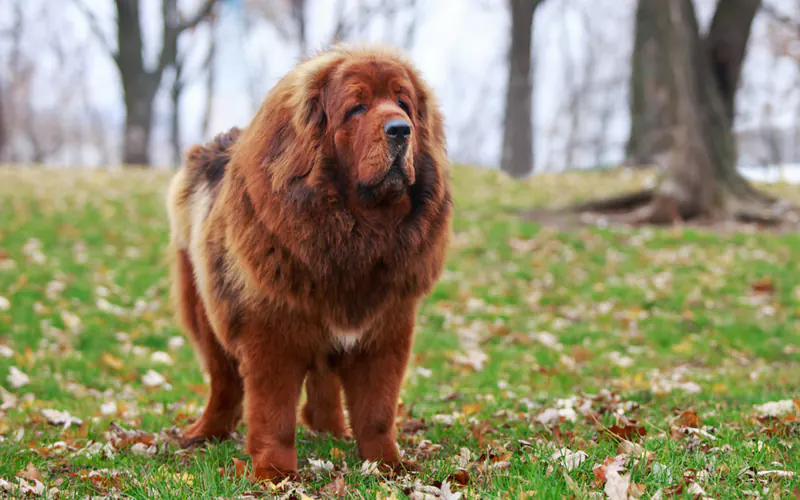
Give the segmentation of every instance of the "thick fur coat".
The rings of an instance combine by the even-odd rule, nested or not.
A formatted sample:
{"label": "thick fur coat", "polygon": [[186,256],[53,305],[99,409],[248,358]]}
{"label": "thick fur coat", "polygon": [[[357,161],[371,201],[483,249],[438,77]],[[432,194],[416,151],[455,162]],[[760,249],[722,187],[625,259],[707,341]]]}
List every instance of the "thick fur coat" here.
{"label": "thick fur coat", "polygon": [[204,414],[184,431],[187,441],[227,437],[244,415],[247,426],[247,450],[258,478],[272,478],[297,472],[295,441],[296,413],[304,382],[307,396],[301,415],[310,428],[339,435],[349,434],[341,399],[343,392],[352,431],[362,457],[395,468],[403,465],[395,440],[395,415],[400,387],[410,353],[417,303],[431,290],[443,267],[452,206],[442,118],[433,94],[406,58],[388,49],[336,47],[300,63],[274,86],[252,122],[242,131],[234,129],[201,146],[193,146],[171,185],[168,203],[174,257],[174,294],[184,327],[189,332],[210,376],[210,395]]}

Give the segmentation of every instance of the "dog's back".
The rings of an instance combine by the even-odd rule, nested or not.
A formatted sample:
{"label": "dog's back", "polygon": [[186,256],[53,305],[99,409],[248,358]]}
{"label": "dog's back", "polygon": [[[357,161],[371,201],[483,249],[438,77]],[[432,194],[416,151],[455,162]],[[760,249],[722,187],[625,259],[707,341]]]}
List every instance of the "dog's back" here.
{"label": "dog's back", "polygon": [[188,152],[185,164],[175,176],[171,182],[168,199],[168,208],[171,230],[171,242],[175,248],[185,250],[189,247],[193,223],[201,222],[206,216],[216,196],[219,186],[231,157],[231,149],[240,136],[242,130],[233,128],[227,132],[219,134],[211,141],[203,145],[194,145]]}
{"label": "dog's back", "polygon": [[171,242],[171,251],[173,259],[172,298],[180,321],[201,345],[204,332],[210,333],[210,328],[204,307],[200,300],[198,281],[205,273],[197,273],[192,261],[192,253],[196,255],[203,247],[202,238],[204,223],[215,200],[231,156],[231,149],[239,137],[241,131],[236,127],[227,132],[218,135],[206,145],[194,145],[188,152],[184,166],[177,172],[171,183],[168,196],[167,207],[170,222]]}

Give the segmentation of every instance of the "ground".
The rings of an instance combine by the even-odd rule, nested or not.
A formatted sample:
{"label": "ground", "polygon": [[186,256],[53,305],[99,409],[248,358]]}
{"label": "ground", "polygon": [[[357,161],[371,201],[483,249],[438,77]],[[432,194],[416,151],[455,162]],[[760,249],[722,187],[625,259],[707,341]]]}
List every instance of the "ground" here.
{"label": "ground", "polygon": [[[521,183],[491,171],[458,166],[453,173],[456,196],[454,234],[444,277],[420,310],[415,347],[402,395],[399,442],[406,455],[423,463],[419,475],[386,479],[358,460],[353,442],[315,435],[300,426],[297,437],[302,483],[252,484],[247,478],[248,458],[236,440],[180,451],[172,430],[199,414],[207,388],[192,349],[174,323],[167,297],[165,190],[169,175],[157,172],[0,170],[0,495],[101,496],[118,494],[133,498],[236,498],[242,496],[385,498],[540,498],[795,497],[800,491],[800,297],[800,235],[709,231],[697,228],[545,227],[519,216],[522,209],[555,207],[652,183],[652,173],[619,171],[537,176]],[[779,184],[768,189],[799,202],[797,188]]]}

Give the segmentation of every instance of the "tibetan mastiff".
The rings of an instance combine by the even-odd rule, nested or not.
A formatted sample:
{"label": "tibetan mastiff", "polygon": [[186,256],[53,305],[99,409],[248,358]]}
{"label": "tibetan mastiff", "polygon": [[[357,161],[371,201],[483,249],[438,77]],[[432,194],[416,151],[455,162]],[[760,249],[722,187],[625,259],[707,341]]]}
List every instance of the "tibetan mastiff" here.
{"label": "tibetan mastiff", "polygon": [[[203,415],[183,431],[186,442],[227,437],[243,416],[247,425],[246,445],[256,478],[269,479],[297,473],[295,439],[298,403],[305,383],[306,399],[300,416],[311,429],[340,436],[353,434],[362,459],[377,461],[394,471],[411,465],[402,461],[396,442],[395,420],[399,391],[411,350],[416,308],[443,271],[452,208],[443,121],[434,96],[410,62],[399,53],[386,48],[338,46],[299,63],[273,87],[251,123],[243,130],[233,129],[189,150],[185,164],[171,182],[168,204],[174,262],[173,293],[179,315],[210,375],[210,394]],[[349,415],[349,428],[343,411],[342,395]]]}

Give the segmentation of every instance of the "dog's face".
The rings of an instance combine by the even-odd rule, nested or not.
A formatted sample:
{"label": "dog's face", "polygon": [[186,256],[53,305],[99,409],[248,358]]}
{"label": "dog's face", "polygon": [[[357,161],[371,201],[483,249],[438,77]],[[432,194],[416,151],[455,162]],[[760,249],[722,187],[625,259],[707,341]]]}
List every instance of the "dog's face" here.
{"label": "dog's face", "polygon": [[[295,202],[325,204],[330,207],[346,205],[355,210],[392,206],[400,212],[413,206],[415,200],[431,198],[428,191],[447,163],[443,122],[433,94],[410,63],[392,50],[336,48],[299,64],[276,84],[246,131],[234,155],[235,163],[251,169],[249,189],[257,199],[266,199],[268,195],[259,196],[258,192],[267,189],[285,194]],[[438,172],[426,174],[433,168]]]}
{"label": "dog's face", "polygon": [[327,117],[328,137],[332,140],[338,166],[343,169],[360,204],[368,206],[393,203],[403,198],[409,186],[415,183],[414,159],[417,152],[417,136],[419,103],[418,92],[409,75],[409,69],[393,60],[356,60],[343,62],[329,77],[323,99]]}

